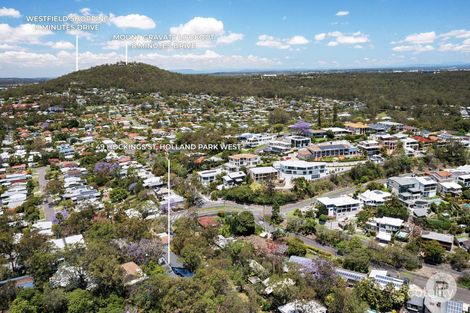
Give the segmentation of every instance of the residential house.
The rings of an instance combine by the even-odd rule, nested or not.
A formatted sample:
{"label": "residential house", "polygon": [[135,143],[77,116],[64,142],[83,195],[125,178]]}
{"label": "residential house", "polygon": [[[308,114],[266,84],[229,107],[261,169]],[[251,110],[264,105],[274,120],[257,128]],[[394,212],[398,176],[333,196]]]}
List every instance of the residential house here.
{"label": "residential house", "polygon": [[404,125],[400,123],[391,121],[381,121],[377,122],[377,124],[383,127],[388,131],[400,132],[404,130]]}
{"label": "residential house", "polygon": [[459,184],[455,182],[440,182],[439,181],[437,191],[438,189],[439,194],[446,194],[459,195],[462,191],[462,185]]}
{"label": "residential house", "polygon": [[352,146],[348,141],[333,141],[331,142],[320,143],[314,145],[308,146],[299,150],[298,155],[298,159],[309,160],[319,160],[325,157],[335,157],[344,158],[357,156],[358,151],[356,147]]}
{"label": "residential house", "polygon": [[292,180],[296,178],[304,178],[307,180],[312,180],[317,179],[326,175],[327,171],[326,167],[326,163],[322,162],[308,162],[301,160],[285,160],[283,161],[275,162],[273,166],[278,169],[281,177],[287,181]]}
{"label": "residential house", "polygon": [[126,262],[128,263],[121,264],[121,268],[122,268],[124,273],[123,280],[125,286],[132,286],[146,279],[147,277],[140,267],[135,263],[133,262]]}
{"label": "residential house", "polygon": [[347,122],[344,124],[346,129],[352,132],[353,134],[358,135],[364,135],[371,131],[368,125],[361,122],[355,122],[357,123],[351,122]]}
{"label": "residential house", "polygon": [[263,182],[270,181],[278,179],[279,175],[278,170],[273,167],[269,166],[270,167],[260,167],[250,168],[249,170],[249,174],[255,182]]}
{"label": "residential house", "polygon": [[352,132],[344,128],[336,127],[327,127],[329,128],[324,128],[322,129],[326,132],[332,132],[335,138],[343,137],[347,135],[351,135],[352,133]]}
{"label": "residential house", "polygon": [[372,230],[378,232],[382,232],[394,234],[395,233],[401,229],[404,223],[403,219],[397,218],[386,217],[382,217],[380,218],[374,218],[367,222],[366,227],[370,230]]}
{"label": "residential house", "polygon": [[382,191],[380,190],[366,190],[366,191],[358,195],[358,199],[361,201],[363,206],[371,206],[375,207],[379,206],[384,205],[385,202],[391,198],[391,193]]}
{"label": "residential house", "polygon": [[222,177],[223,183],[223,187],[226,188],[230,188],[240,184],[244,182],[246,175],[244,172],[240,171],[236,172],[232,172]]}
{"label": "residential house", "polygon": [[239,171],[242,167],[249,168],[257,166],[261,161],[259,156],[254,154],[246,153],[242,153],[244,154],[237,154],[229,156],[229,162],[227,166],[230,171]]}
{"label": "residential house", "polygon": [[452,250],[454,240],[454,236],[449,234],[444,234],[431,231],[423,231],[421,235],[421,238],[426,241],[430,241],[432,240],[436,241],[444,248],[448,251]]}
{"label": "residential house", "polygon": [[465,174],[457,177],[457,183],[461,184],[464,187],[470,187],[470,174]]}
{"label": "residential house", "polygon": [[221,174],[222,174],[222,171],[219,169],[210,169],[212,170],[208,170],[197,172],[198,177],[200,182],[205,186],[209,185],[211,183],[216,180],[216,177]]}
{"label": "residential house", "polygon": [[285,138],[290,141],[291,147],[296,148],[302,148],[307,146],[310,145],[311,141],[311,139],[307,137],[302,136],[298,136],[292,135],[294,136],[289,136]]}
{"label": "residential house", "polygon": [[427,198],[436,196],[437,192],[437,182],[430,177],[428,176],[424,176],[422,177],[418,177],[414,178],[418,181],[418,186],[417,186],[421,192],[423,196]]}
{"label": "residential house", "polygon": [[345,195],[339,197],[333,198],[325,197],[321,197],[317,199],[318,202],[326,207],[328,211],[328,216],[339,217],[351,215],[355,215],[360,210],[362,206],[360,201],[349,196]]}
{"label": "residential house", "polygon": [[362,141],[356,146],[369,157],[375,155],[380,154],[380,149],[381,147],[378,141],[374,140],[364,140],[366,141]]}
{"label": "residential house", "polygon": [[268,148],[266,150],[273,153],[286,153],[293,149],[292,148],[291,143],[287,141],[278,140],[274,140],[274,141],[269,142]]}

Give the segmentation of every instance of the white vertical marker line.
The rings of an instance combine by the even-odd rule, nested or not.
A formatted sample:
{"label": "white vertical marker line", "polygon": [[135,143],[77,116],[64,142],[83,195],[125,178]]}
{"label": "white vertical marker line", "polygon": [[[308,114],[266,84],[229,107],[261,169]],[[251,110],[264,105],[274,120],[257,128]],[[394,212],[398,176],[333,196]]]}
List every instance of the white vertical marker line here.
{"label": "white vertical marker line", "polygon": [[170,188],[170,162],[169,153],[168,156],[168,178],[167,182],[168,186],[168,191],[167,210],[167,214],[168,242],[167,251],[168,265],[171,267],[170,250],[171,240],[170,228],[172,226],[170,225],[171,221],[171,212],[170,214],[171,208],[170,203],[171,199],[170,197],[171,193]]}
{"label": "white vertical marker line", "polygon": [[78,52],[79,54],[78,50],[79,52],[78,47],[78,35],[76,35],[76,39],[75,42],[76,40],[75,49],[76,47],[75,51],[76,49],[75,53],[76,51],[75,66],[75,70],[77,71],[79,70],[78,63],[78,57],[79,59]]}
{"label": "white vertical marker line", "polygon": [[128,44],[126,40],[125,51],[125,62],[127,66],[128,63]]}

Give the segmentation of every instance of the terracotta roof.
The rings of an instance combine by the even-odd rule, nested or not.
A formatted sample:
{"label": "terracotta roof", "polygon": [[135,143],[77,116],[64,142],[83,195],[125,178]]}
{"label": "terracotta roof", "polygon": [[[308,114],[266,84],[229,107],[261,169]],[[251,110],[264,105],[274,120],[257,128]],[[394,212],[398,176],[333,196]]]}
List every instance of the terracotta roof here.
{"label": "terracotta roof", "polygon": [[243,154],[236,154],[229,157],[230,158],[234,159],[249,158],[255,158],[258,156],[254,154],[245,153]]}
{"label": "terracotta roof", "polygon": [[121,264],[122,269],[123,268],[127,275],[138,276],[140,275],[140,268],[136,263],[132,262],[128,262],[128,263]]}
{"label": "terracotta roof", "polygon": [[201,226],[205,228],[207,228],[210,226],[218,226],[219,224],[217,220],[217,217],[213,216],[204,216],[206,217],[202,217],[198,218],[198,221]]}
{"label": "terracotta roof", "polygon": [[357,128],[366,128],[370,127],[368,125],[361,122],[357,122],[355,123],[351,122],[347,122],[344,124],[346,127]]}

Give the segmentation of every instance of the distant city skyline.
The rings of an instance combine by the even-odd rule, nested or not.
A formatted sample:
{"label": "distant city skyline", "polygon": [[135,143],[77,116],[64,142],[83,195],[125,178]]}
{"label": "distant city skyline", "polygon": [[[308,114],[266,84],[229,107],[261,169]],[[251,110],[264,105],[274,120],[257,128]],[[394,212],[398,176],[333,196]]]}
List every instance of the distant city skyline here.
{"label": "distant city skyline", "polygon": [[[129,35],[141,36],[135,41],[127,41],[129,62],[145,62],[171,71],[190,70],[197,72],[265,70],[380,68],[420,65],[453,64],[470,64],[470,8],[468,1],[458,0],[450,2],[440,1],[371,0],[331,1],[279,1],[257,0],[224,1],[206,0],[185,1],[179,0],[155,1],[61,0],[36,2],[4,0],[0,6],[0,77],[52,77],[75,71],[75,39],[79,36],[79,68],[83,69],[102,64],[126,60],[126,41],[117,39]],[[88,19],[87,24],[77,24],[75,19]],[[82,26],[90,27],[87,31],[75,29]],[[175,44],[179,46],[171,49],[161,49]]]}

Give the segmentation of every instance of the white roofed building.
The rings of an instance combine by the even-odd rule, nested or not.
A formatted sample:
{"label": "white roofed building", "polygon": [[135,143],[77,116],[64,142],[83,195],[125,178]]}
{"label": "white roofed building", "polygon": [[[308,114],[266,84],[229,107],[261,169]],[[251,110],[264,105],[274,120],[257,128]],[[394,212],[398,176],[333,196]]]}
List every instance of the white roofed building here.
{"label": "white roofed building", "polygon": [[337,217],[342,217],[350,215],[354,215],[359,212],[362,207],[361,202],[358,200],[346,195],[334,198],[325,197],[321,197],[317,199],[318,202],[326,207],[328,211],[328,216]]}
{"label": "white roofed building", "polygon": [[361,201],[364,206],[372,206],[374,207],[384,205],[385,202],[391,198],[391,193],[382,191],[380,190],[366,190],[366,191],[358,195],[358,199]]}
{"label": "white roofed building", "polygon": [[308,162],[301,160],[287,160],[283,161],[275,162],[273,166],[278,169],[282,178],[289,181],[298,178],[302,177],[308,180],[312,180],[320,178],[326,176],[327,171],[326,167],[326,163],[322,162]]}

